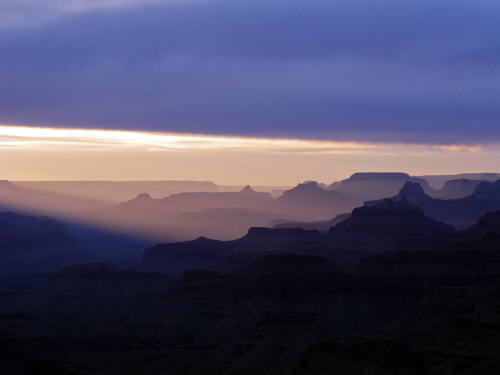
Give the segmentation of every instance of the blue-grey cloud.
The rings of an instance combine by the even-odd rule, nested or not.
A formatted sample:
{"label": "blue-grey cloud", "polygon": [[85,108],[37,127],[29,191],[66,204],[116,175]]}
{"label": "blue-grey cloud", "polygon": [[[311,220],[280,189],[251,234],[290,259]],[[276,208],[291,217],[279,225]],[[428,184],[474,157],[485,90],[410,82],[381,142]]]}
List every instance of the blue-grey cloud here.
{"label": "blue-grey cloud", "polygon": [[[177,1],[152,5],[136,0],[134,4],[117,1],[111,9],[87,8],[80,12],[54,12],[49,21],[35,22],[0,30],[0,123],[15,123],[158,130],[222,134],[416,142],[465,143],[500,141],[500,6],[496,1],[442,0],[412,2],[392,0],[358,1],[299,1]],[[27,9],[25,19],[33,18]]]}

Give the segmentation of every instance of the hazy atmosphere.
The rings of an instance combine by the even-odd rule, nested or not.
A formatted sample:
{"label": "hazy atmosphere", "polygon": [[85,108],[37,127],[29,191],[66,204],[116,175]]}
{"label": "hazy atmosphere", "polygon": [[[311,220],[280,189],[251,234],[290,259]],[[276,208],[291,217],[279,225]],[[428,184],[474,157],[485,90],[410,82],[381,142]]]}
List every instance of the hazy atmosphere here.
{"label": "hazy atmosphere", "polygon": [[5,375],[161,375],[332,375],[483,375],[500,374],[500,2],[491,0],[307,0],[0,0],[0,374]]}

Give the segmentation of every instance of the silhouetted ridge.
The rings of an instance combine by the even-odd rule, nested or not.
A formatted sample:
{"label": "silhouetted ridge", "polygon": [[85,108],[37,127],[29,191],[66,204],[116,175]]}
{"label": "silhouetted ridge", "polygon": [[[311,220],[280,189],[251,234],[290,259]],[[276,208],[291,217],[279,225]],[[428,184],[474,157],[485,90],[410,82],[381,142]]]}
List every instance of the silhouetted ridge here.
{"label": "silhouetted ridge", "polygon": [[325,190],[321,188],[317,182],[313,181],[310,182],[307,182],[298,184],[297,186],[289,190],[285,191],[283,195],[288,195],[300,193],[321,193]]}
{"label": "silhouetted ridge", "polygon": [[420,184],[419,183],[411,182],[406,182],[404,186],[401,189],[398,195],[401,197],[421,197],[426,196],[426,194],[424,190]]}
{"label": "silhouetted ridge", "polygon": [[[398,194],[390,199],[394,201],[398,201],[404,199],[413,205],[422,208],[425,214],[433,219],[447,223],[459,228],[465,228],[476,223],[482,215],[492,211],[500,210],[500,180],[495,182],[489,182],[485,181],[478,184],[475,189],[474,193],[462,198],[452,199],[439,199],[433,198],[427,195],[419,184],[407,182]],[[382,202],[379,200],[364,203],[367,206],[372,206]]]}
{"label": "silhouetted ridge", "polygon": [[135,199],[138,200],[152,200],[151,196],[147,193],[140,193],[140,195],[139,193]]}
{"label": "silhouetted ridge", "polygon": [[405,173],[395,172],[383,173],[370,172],[366,173],[356,173],[344,180],[336,182],[330,185],[329,189],[340,192],[346,196],[350,196],[358,200],[358,205],[365,201],[390,197],[397,194],[401,189],[405,183],[410,181],[421,184],[425,191],[433,191],[425,180],[416,177],[412,177]]}
{"label": "silhouetted ridge", "polygon": [[498,180],[494,182],[484,181],[480,183],[476,186],[474,195],[479,199],[489,199],[493,198],[500,201],[500,180]]}
{"label": "silhouetted ridge", "polygon": [[282,220],[277,220],[272,223],[274,229],[295,228],[301,228],[307,230],[318,230],[324,232],[328,231],[332,227],[351,216],[351,213],[346,213],[335,216],[332,220],[314,221],[302,222],[298,221]]}
{"label": "silhouetted ridge", "polygon": [[321,187],[315,182],[309,182],[300,184],[293,188],[284,192],[283,195],[276,200],[274,206],[278,210],[305,220],[310,218],[314,220],[323,219],[328,219],[341,213],[352,210],[356,205],[355,200],[337,191],[330,190],[326,190]]}
{"label": "silhouetted ridge", "polygon": [[397,172],[358,172],[351,175],[349,179],[354,181],[377,180],[403,180],[411,178],[407,173]]}
{"label": "silhouetted ridge", "polygon": [[473,237],[482,237],[487,235],[491,233],[496,233],[494,234],[500,235],[500,211],[495,211],[486,214],[479,219],[478,223],[471,227],[461,232],[465,235]]}
{"label": "silhouetted ridge", "polygon": [[252,189],[250,185],[246,185],[240,192],[241,193],[245,193],[249,194],[253,193],[257,193],[256,191]]}
{"label": "silhouetted ridge", "polygon": [[411,205],[403,196],[402,199],[398,200],[385,199],[374,205],[370,206],[364,206],[354,209],[351,215],[353,217],[366,217],[373,216],[377,217],[386,216],[397,216],[395,217],[408,216],[413,217],[420,216],[424,216],[424,212],[421,208]]}
{"label": "silhouetted ridge", "polygon": [[404,199],[397,200],[386,199],[381,202],[373,205],[360,207],[353,210],[351,218],[345,220],[339,223],[334,227],[330,229],[330,234],[343,233],[356,233],[360,235],[367,233],[372,233],[376,235],[392,234],[400,236],[418,234],[449,233],[454,231],[452,227],[425,216],[424,211],[420,208],[414,206]]}
{"label": "silhouetted ridge", "polygon": [[57,221],[46,217],[37,217],[20,215],[10,212],[5,213],[0,213],[0,253],[40,250],[68,250],[74,247],[76,243],[75,239],[71,235],[66,232],[64,225]]}
{"label": "silhouetted ridge", "polygon": [[476,187],[481,181],[477,180],[463,179],[455,179],[453,180],[449,180],[445,182],[442,189],[434,194],[433,197],[443,199],[454,199],[461,198],[465,197],[474,193]]}

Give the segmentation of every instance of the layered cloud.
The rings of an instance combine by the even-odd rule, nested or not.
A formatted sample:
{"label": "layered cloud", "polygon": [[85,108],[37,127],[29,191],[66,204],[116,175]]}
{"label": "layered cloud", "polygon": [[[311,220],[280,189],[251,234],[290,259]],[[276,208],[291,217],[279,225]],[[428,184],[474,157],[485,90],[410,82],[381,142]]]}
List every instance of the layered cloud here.
{"label": "layered cloud", "polygon": [[459,145],[418,145],[414,144],[319,141],[292,138],[286,139],[240,137],[135,131],[11,126],[0,125],[0,178],[12,180],[87,180],[103,179],[107,180],[162,179],[209,179],[221,183],[235,184],[292,185],[304,179],[332,182],[359,171],[404,171],[416,174],[456,173],[466,171],[497,171],[500,157],[500,145],[481,146]]}
{"label": "layered cloud", "polygon": [[0,122],[5,123],[146,130],[242,136],[446,144],[481,144],[500,141],[500,22],[500,6],[496,1],[445,0],[409,2],[392,0],[363,2],[342,0],[332,1],[232,1],[202,0],[165,2],[130,0],[52,2],[14,1],[1,2],[2,14],[12,16],[0,31]]}

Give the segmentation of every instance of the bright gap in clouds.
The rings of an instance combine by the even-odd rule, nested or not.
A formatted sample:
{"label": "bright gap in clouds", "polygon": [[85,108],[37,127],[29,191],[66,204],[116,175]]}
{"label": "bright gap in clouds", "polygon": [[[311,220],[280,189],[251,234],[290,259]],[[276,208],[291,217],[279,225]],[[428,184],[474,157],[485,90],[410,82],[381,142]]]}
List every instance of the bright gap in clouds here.
{"label": "bright gap in clouds", "polygon": [[267,152],[336,152],[355,153],[364,152],[381,146],[351,142],[341,142],[289,139],[249,138],[241,137],[200,135],[188,134],[160,133],[133,131],[88,129],[69,129],[16,126],[0,126],[0,148],[19,146],[25,148],[41,149],[45,147],[76,150],[75,148],[100,147],[104,149],[111,148],[141,148],[145,151],[164,151],[181,149],[186,150],[256,150]]}
{"label": "bright gap in clouds", "polygon": [[324,182],[331,182],[359,171],[402,171],[414,174],[429,174],[496,171],[500,153],[500,148],[494,146],[442,145],[343,142],[320,140],[258,138],[112,130],[31,127],[0,125],[0,179],[21,180],[120,180],[209,179],[218,183],[276,185],[293,184],[308,179]]}

